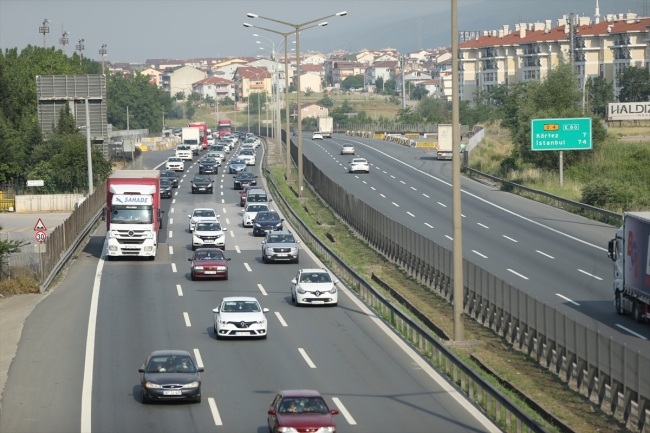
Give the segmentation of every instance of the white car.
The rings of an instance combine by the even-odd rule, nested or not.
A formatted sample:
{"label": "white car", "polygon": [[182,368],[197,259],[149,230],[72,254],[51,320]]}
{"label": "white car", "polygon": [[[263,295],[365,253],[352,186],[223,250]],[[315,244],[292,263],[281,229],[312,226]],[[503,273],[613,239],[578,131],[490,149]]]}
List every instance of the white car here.
{"label": "white car", "polygon": [[237,157],[238,159],[242,159],[246,161],[246,165],[252,166],[256,165],[256,156],[254,151],[249,149],[246,149],[241,151]]}
{"label": "white car", "polygon": [[291,294],[292,300],[297,306],[301,304],[318,305],[329,305],[336,306],[338,302],[338,291],[336,287],[338,280],[333,280],[328,272],[323,269],[300,269],[293,280],[291,280]]}
{"label": "white car", "polygon": [[214,330],[217,340],[226,337],[257,337],[262,339],[266,339],[268,334],[267,325],[268,323],[264,314],[268,312],[269,308],[261,308],[255,297],[224,297],[219,307],[213,309],[214,314]]}
{"label": "white car", "polygon": [[189,145],[177,145],[175,151],[175,156],[182,159],[183,160],[187,160],[192,161],[193,157],[192,151]]}
{"label": "white car", "polygon": [[240,148],[240,152],[242,150],[249,149],[255,151],[256,147],[253,142],[246,142],[242,144]]}
{"label": "white car", "polygon": [[208,137],[207,140],[207,144],[208,146],[216,144],[215,143],[215,139],[212,137]]}
{"label": "white car", "polygon": [[220,223],[211,221],[212,222],[198,222],[196,223],[192,237],[192,250],[199,248],[220,248],[225,251],[225,232],[227,228],[222,227]]}
{"label": "white car", "polygon": [[370,172],[369,165],[369,164],[366,159],[362,158],[355,158],[350,161],[348,170],[351,173],[358,171],[360,171],[368,173]]}
{"label": "white car", "polygon": [[169,157],[167,162],[166,163],[166,170],[180,171],[183,172],[184,170],[184,164],[183,160],[179,157]]}
{"label": "white car", "polygon": [[317,139],[318,139],[322,140],[323,138],[322,132],[316,131],[312,133],[312,140]]}
{"label": "white car", "polygon": [[350,154],[355,155],[355,149],[353,145],[351,144],[343,144],[341,148],[341,155],[348,154]]}
{"label": "white car", "polygon": [[218,222],[219,215],[217,215],[214,209],[208,208],[196,208],[191,215],[188,215],[189,221],[189,230],[191,234],[194,231],[196,224],[200,222]]}
{"label": "white car", "polygon": [[244,211],[243,218],[243,227],[253,227],[253,222],[258,212],[265,211],[270,211],[268,205],[264,204],[251,203],[247,205]]}
{"label": "white car", "polygon": [[204,158],[214,158],[219,161],[219,166],[221,166],[224,158],[223,159],[224,155],[223,152],[213,151],[211,151],[206,154]]}

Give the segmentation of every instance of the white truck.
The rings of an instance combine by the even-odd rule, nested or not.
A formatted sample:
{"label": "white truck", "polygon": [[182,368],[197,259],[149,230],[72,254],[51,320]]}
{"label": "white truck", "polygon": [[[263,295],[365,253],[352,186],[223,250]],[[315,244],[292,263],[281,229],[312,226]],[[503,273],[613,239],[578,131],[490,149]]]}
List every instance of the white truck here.
{"label": "white truck", "polygon": [[330,138],[332,137],[333,129],[333,117],[318,117],[317,120],[317,125],[318,131],[322,133],[323,138],[327,137]]}
{"label": "white truck", "polygon": [[182,145],[189,145],[191,149],[193,155],[198,155],[200,148],[200,129],[195,127],[183,127],[182,130]]}
{"label": "white truck", "polygon": [[628,212],[624,214],[623,224],[619,229],[615,238],[609,241],[608,250],[608,257],[614,261],[614,306],[618,314],[630,314],[636,322],[650,322],[650,212]]}
{"label": "white truck", "polygon": [[182,159],[183,160],[187,160],[192,161],[192,151],[190,146],[188,145],[180,144],[176,146],[175,152],[175,156]]}
{"label": "white truck", "polygon": [[452,125],[448,124],[438,124],[437,145],[437,159],[440,160],[445,159],[452,160],[452,151],[453,147],[452,138],[453,137],[452,130]]}

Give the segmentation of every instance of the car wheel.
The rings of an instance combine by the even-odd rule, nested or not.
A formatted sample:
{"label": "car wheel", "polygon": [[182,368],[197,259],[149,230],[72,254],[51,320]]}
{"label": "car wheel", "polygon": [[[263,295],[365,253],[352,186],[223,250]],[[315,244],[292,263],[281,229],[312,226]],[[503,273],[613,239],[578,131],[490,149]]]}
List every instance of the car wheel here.
{"label": "car wheel", "polygon": [[141,393],[141,400],[142,404],[146,404],[145,405],[150,403],[150,399],[148,398],[144,392],[143,390]]}
{"label": "car wheel", "polygon": [[191,279],[192,281],[196,281],[196,278],[194,273],[192,270],[191,275]]}
{"label": "car wheel", "polygon": [[297,256],[294,262],[294,263],[298,264],[299,262],[299,256]]}
{"label": "car wheel", "polygon": [[199,404],[201,403],[201,395],[200,395],[195,399],[194,403]]}
{"label": "car wheel", "polygon": [[267,258],[265,254],[263,252],[262,257],[262,259],[263,263],[267,263]]}
{"label": "car wheel", "polygon": [[106,261],[113,261],[113,256],[107,255],[105,258]]}
{"label": "car wheel", "polygon": [[191,251],[195,251],[196,250],[196,246],[192,245],[191,249],[193,250]]}
{"label": "car wheel", "polygon": [[229,279],[228,272],[226,272],[224,279],[224,280],[228,280]]}

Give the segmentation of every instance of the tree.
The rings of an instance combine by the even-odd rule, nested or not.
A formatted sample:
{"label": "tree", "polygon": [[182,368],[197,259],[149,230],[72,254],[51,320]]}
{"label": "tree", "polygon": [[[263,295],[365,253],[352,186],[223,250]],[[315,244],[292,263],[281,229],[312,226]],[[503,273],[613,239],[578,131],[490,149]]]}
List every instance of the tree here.
{"label": "tree", "polygon": [[341,83],[341,89],[346,90],[362,88],[364,87],[364,75],[358,74],[359,75],[350,76],[346,77]]}
{"label": "tree", "polygon": [[227,96],[219,100],[219,105],[228,106],[233,105],[234,107],[234,101],[229,97]]}
{"label": "tree", "polygon": [[383,88],[385,83],[383,77],[380,77],[376,79],[375,84],[376,91],[377,93],[381,93],[383,92]]}
{"label": "tree", "polygon": [[308,87],[305,91],[305,96],[310,96],[314,93],[312,89],[310,88],[312,87]]}
{"label": "tree", "polygon": [[191,105],[190,104],[187,108],[186,106],[185,114],[187,119],[192,120],[196,111],[195,107]]}
{"label": "tree", "polygon": [[192,102],[198,102],[202,100],[202,97],[200,93],[196,92],[192,92],[188,97],[187,101],[191,103]]}
{"label": "tree", "polygon": [[[29,242],[17,240],[0,240],[0,269],[5,262],[6,258],[9,254],[15,253],[20,251],[23,246],[29,245]],[[0,225],[0,230],[4,229]]]}
{"label": "tree", "polygon": [[416,86],[416,88],[410,92],[410,98],[416,100],[420,100],[424,97],[426,97],[429,93],[429,91],[423,86]]}
{"label": "tree", "polygon": [[646,102],[650,97],[650,74],[646,68],[634,67],[627,67],[617,75],[618,84],[620,88],[619,95],[619,101],[624,102]]}
{"label": "tree", "polygon": [[324,97],[318,100],[317,103],[324,106],[325,107],[331,107],[334,105],[334,101],[328,96],[324,96]]}
{"label": "tree", "polygon": [[440,99],[431,97],[424,97],[418,104],[416,109],[420,116],[428,123],[435,123],[433,124],[442,123],[444,124],[451,123],[451,110],[450,103]]}
{"label": "tree", "polygon": [[176,93],[173,98],[173,99],[177,101],[181,101],[185,99],[185,95],[184,91],[178,91],[180,92],[176,92]]}
{"label": "tree", "polygon": [[383,86],[383,90],[382,93],[388,95],[396,95],[395,86],[396,88],[396,82],[395,78],[391,78],[387,80],[386,80]]}
{"label": "tree", "polygon": [[254,93],[250,93],[247,99],[250,106],[250,112],[257,113],[260,109],[264,108],[267,102],[267,92],[256,92]]}
{"label": "tree", "polygon": [[608,81],[602,77],[596,77],[594,78],[589,78],[586,84],[587,102],[587,106],[593,113],[605,118],[607,114],[607,107],[609,103],[614,101],[614,94],[613,83]]}

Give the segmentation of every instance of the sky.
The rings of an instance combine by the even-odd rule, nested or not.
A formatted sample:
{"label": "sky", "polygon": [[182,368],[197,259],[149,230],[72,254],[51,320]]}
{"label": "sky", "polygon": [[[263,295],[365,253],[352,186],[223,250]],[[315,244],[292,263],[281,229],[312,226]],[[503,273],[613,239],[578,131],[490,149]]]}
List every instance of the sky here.
{"label": "sky", "polygon": [[[50,20],[46,43],[61,48],[59,41],[64,30],[69,32],[68,54],[84,38],[84,56],[101,60],[98,52],[103,44],[107,45],[107,60],[113,62],[141,62],[154,58],[184,59],[202,57],[249,56],[269,54],[264,45],[255,43],[257,39],[266,44],[280,44],[282,36],[243,27],[243,22],[287,33],[293,28],[260,18],[246,18],[249,12],[262,16],[299,24],[344,11],[347,16],[327,18],[327,27],[317,27],[300,33],[301,53],[309,50],[327,52],[337,49],[356,51],[364,48],[377,49],[389,46],[403,51],[451,45],[450,0],[320,0],[281,1],[259,0],[66,0],[0,0],[0,49],[23,48],[28,45],[43,46],[43,35],[38,32],[45,19]],[[554,21],[569,13],[593,17],[596,0],[458,0],[459,30],[494,30],[508,23],[513,30],[515,23]],[[650,13],[650,0],[599,0],[600,15],[633,12],[647,17]],[[253,33],[268,36],[271,40],[254,37]]]}

